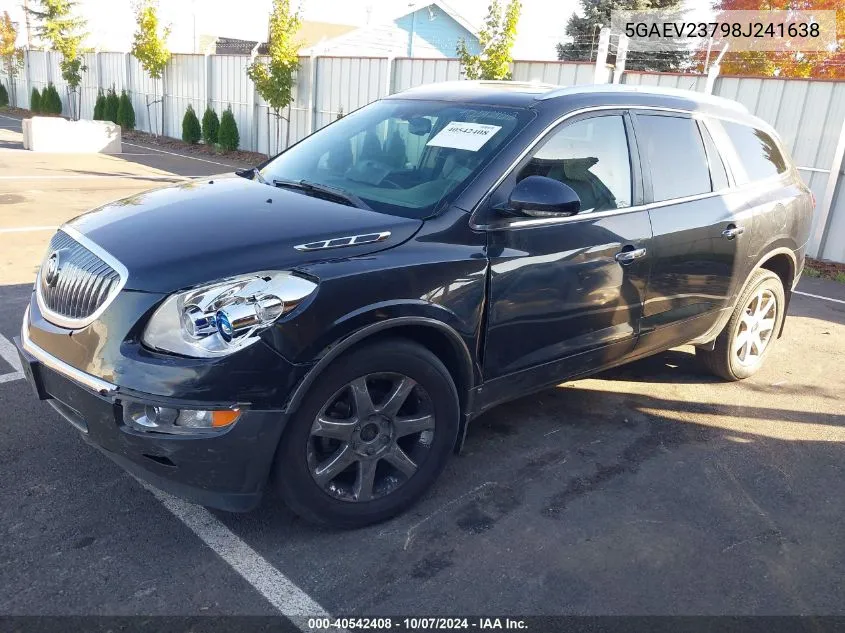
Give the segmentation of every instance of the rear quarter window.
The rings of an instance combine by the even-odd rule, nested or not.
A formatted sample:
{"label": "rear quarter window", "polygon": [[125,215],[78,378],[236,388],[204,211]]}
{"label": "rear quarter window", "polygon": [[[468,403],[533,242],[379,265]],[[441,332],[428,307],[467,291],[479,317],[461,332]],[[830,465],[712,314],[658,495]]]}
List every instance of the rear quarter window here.
{"label": "rear quarter window", "polygon": [[737,184],[742,184],[768,178],[786,172],[788,168],[788,164],[773,138],[766,132],[743,124],[721,120],[719,122],[734,148],[738,161],[738,165],[734,166],[734,176]]}

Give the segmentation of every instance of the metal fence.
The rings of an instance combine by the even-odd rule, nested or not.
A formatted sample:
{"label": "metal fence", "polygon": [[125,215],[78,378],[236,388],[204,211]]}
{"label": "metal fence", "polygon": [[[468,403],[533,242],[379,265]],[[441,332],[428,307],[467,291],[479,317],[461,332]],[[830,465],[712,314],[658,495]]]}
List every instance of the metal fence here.
{"label": "metal fence", "polygon": [[[277,141],[275,115],[256,91],[246,72],[250,57],[235,55],[173,55],[162,79],[152,80],[129,53],[102,52],[85,54],[86,70],[80,92],[81,118],[91,118],[97,94],[111,88],[127,91],[135,107],[137,129],[180,138],[183,112],[190,103],[200,117],[207,106],[220,113],[230,107],[240,130],[241,148],[271,155],[347,113],[384,96],[426,83],[461,79],[461,66],[457,59],[317,57],[301,57],[292,106],[283,113]],[[712,92],[739,101],[778,130],[818,201],[817,222],[808,253],[837,261],[845,261],[845,192],[842,157],[845,152],[845,82],[786,79],[719,77]],[[28,108],[31,90],[53,82],[63,98],[65,114],[69,114],[66,84],[59,73],[57,53],[27,50],[23,69],[15,81],[17,106]],[[514,79],[564,85],[593,84],[596,66],[586,63],[516,60],[512,65]],[[626,72],[622,83],[673,87],[697,91],[705,90],[705,77],[686,74]],[[611,80],[608,66],[605,81]]]}

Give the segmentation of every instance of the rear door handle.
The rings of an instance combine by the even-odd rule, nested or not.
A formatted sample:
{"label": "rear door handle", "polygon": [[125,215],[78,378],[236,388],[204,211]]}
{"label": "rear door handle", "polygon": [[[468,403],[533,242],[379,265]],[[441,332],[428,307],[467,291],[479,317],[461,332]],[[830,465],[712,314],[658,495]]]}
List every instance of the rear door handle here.
{"label": "rear door handle", "polygon": [[744,233],[745,229],[741,226],[735,226],[731,225],[723,231],[721,235],[726,239],[731,240],[740,235]]}
{"label": "rear door handle", "polygon": [[623,265],[629,264],[632,262],[645,256],[647,252],[646,248],[640,248],[638,249],[624,250],[617,253],[615,256],[616,261]]}

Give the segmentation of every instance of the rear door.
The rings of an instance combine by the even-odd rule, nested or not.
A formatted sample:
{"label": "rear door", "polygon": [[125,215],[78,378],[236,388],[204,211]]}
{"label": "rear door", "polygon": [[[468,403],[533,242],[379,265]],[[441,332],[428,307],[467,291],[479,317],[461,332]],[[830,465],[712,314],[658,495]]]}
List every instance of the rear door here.
{"label": "rear door", "polygon": [[742,197],[731,190],[728,172],[706,128],[691,115],[674,112],[637,111],[634,116],[644,172],[645,193],[654,234],[652,251],[654,259],[645,300],[638,353],[686,342],[704,333],[716,323],[722,311],[730,306],[737,280],[745,269],[745,247],[753,217]]}

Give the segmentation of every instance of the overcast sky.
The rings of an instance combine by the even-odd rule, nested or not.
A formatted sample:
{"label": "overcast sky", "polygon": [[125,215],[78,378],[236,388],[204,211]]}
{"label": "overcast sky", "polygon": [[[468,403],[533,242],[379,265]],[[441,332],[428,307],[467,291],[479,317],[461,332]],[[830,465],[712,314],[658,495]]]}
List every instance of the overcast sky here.
{"label": "overcast sky", "polygon": [[[266,34],[267,16],[272,0],[159,0],[160,12],[163,22],[172,24],[171,48],[180,52],[190,52],[195,25],[197,34],[209,34],[255,40]],[[554,58],[555,45],[563,36],[567,20],[578,5],[577,0],[523,0],[523,10],[519,26],[518,37],[513,53],[516,58]],[[134,26],[131,0],[79,0],[78,11],[88,21],[87,30],[92,34],[87,44],[105,50],[125,50],[129,48]],[[305,19],[362,26],[368,23],[385,22],[410,11],[408,0],[304,0],[302,6]],[[481,25],[489,0],[450,0],[447,4],[473,24]],[[23,26],[22,0],[0,0],[0,13],[5,10]],[[426,6],[425,0],[417,0],[416,6]]]}

